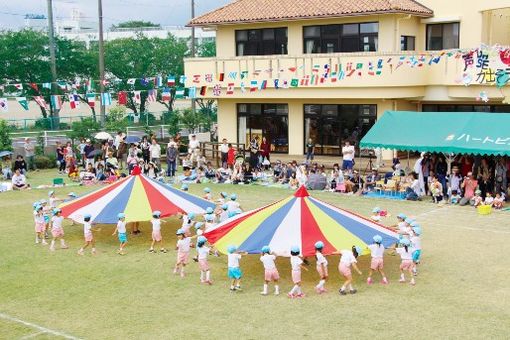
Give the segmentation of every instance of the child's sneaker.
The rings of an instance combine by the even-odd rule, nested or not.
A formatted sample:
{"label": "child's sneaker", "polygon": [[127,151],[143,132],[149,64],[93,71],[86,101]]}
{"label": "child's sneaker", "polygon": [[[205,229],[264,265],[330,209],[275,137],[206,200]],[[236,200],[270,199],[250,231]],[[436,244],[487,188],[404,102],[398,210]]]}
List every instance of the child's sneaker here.
{"label": "child's sneaker", "polygon": [[390,284],[389,283],[386,277],[385,277],[381,280],[381,284],[388,285],[386,284]]}
{"label": "child's sneaker", "polygon": [[279,291],[275,291],[274,294],[276,296],[277,296],[281,293]]}
{"label": "child's sneaker", "polygon": [[315,289],[316,293],[319,294],[321,293],[321,289],[320,288],[316,286]]}
{"label": "child's sneaker", "polygon": [[367,284],[370,285],[373,283],[372,278],[370,277],[368,278],[367,279]]}
{"label": "child's sneaker", "polygon": [[357,292],[357,290],[356,289],[352,289],[351,291],[350,289],[350,294],[356,294]]}
{"label": "child's sneaker", "polygon": [[261,294],[259,295],[267,296],[268,294],[269,293],[263,291],[259,293]]}
{"label": "child's sneaker", "polygon": [[347,295],[347,292],[346,294],[345,290],[340,289],[339,291],[340,295]]}
{"label": "child's sneaker", "polygon": [[406,282],[405,278],[400,278],[399,281],[401,283],[405,283]]}
{"label": "child's sneaker", "polygon": [[415,286],[414,285],[416,284],[414,279],[415,278],[411,279],[410,284],[411,285]]}
{"label": "child's sneaker", "polygon": [[293,294],[290,293],[290,292],[286,295],[291,299],[294,299],[296,297],[298,296],[296,296]]}
{"label": "child's sneaker", "polygon": [[51,246],[50,246],[49,250],[53,252],[55,251],[55,248]]}
{"label": "child's sneaker", "polygon": [[167,250],[164,248],[163,248],[159,250],[161,251],[159,252],[163,253],[167,253]]}
{"label": "child's sneaker", "polygon": [[185,275],[184,271],[181,271],[180,276],[182,278],[186,277],[185,276]]}
{"label": "child's sneaker", "polygon": [[48,244],[46,240],[44,239],[43,238],[42,243],[43,245],[47,245]]}
{"label": "child's sneaker", "polygon": [[61,249],[69,249],[69,246],[65,245],[63,245],[62,244]]}
{"label": "child's sneaker", "polygon": [[174,268],[173,273],[173,274],[177,274],[178,273],[178,269],[176,268]]}
{"label": "child's sneaker", "polygon": [[239,291],[243,291],[242,290],[241,286],[237,286],[236,285],[235,290]]}
{"label": "child's sneaker", "polygon": [[92,255],[96,255],[96,249],[94,248],[92,248],[91,253]]}
{"label": "child's sneaker", "polygon": [[154,253],[155,252],[154,249],[150,248],[152,249],[149,249],[150,254],[151,253]]}
{"label": "child's sneaker", "polygon": [[83,249],[80,249],[77,253],[78,255],[82,255],[83,257],[84,253]]}
{"label": "child's sneaker", "polygon": [[207,285],[211,285],[214,283],[210,280],[206,280],[205,282]]}

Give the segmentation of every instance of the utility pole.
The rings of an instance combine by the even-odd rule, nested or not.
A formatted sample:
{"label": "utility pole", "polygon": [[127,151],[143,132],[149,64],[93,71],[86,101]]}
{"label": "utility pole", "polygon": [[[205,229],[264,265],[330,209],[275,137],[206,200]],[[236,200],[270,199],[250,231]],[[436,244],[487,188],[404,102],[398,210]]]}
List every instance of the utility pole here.
{"label": "utility pole", "polygon": [[102,0],[98,0],[98,8],[99,30],[99,70],[100,92],[100,116],[101,126],[104,126],[105,122],[105,105],[103,105],[102,95],[105,91],[105,86],[104,82],[105,78],[104,50],[103,29],[103,17],[102,4]]}
{"label": "utility pole", "polygon": [[[194,58],[196,53],[195,42],[195,26],[191,26],[191,57]],[[195,15],[195,0],[191,0],[191,19],[194,19]],[[195,113],[196,111],[196,102],[195,98],[192,98],[191,100],[192,112]]]}
{"label": "utility pole", "polygon": [[[55,95],[57,91],[57,77],[56,60],[55,41],[54,32],[53,11],[53,7],[52,0],[47,0],[48,22],[49,49],[50,55],[50,60],[51,74],[52,78],[50,95]],[[59,109],[54,108],[51,104],[51,96],[50,98],[50,117],[58,118],[59,114]],[[58,121],[56,126],[59,126]]]}

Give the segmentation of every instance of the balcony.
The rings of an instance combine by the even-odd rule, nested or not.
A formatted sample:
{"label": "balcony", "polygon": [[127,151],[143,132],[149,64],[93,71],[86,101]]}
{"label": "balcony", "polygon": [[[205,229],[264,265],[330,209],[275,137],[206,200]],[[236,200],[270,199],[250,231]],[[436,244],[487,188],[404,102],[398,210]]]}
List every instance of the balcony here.
{"label": "balcony", "polygon": [[[461,81],[464,68],[464,61],[461,55],[456,55],[456,51],[451,51],[450,56],[445,52],[439,59],[439,51],[434,61],[434,55],[422,55],[412,52],[385,53],[379,52],[320,54],[291,56],[283,55],[222,58],[185,58],[186,87],[197,86],[197,95],[201,86],[207,86],[205,97],[218,98],[315,98],[426,98],[432,89],[442,88],[446,99],[451,91],[456,96],[474,99],[480,91],[480,86],[465,87]],[[481,85],[476,82],[478,70],[474,67],[469,70],[473,85]],[[256,88],[264,87],[263,82],[266,81],[264,90],[250,91],[253,81],[257,81]],[[221,95],[212,91],[215,85],[221,85]],[[275,87],[275,79],[278,79],[278,88]],[[285,87],[294,91],[283,91]],[[227,92],[229,86],[233,93]],[[297,78],[298,86],[294,86]],[[220,81],[221,73],[224,78]]]}

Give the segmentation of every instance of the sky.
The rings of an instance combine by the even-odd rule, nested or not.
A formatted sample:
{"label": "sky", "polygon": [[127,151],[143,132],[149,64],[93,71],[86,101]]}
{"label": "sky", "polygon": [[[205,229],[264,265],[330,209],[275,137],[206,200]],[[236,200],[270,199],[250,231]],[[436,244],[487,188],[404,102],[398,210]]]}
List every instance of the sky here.
{"label": "sky", "polygon": [[[105,28],[117,23],[130,20],[138,20],[151,21],[165,26],[180,25],[186,24],[190,18],[190,12],[191,0],[103,0],[103,8],[104,24]],[[17,29],[24,26],[24,18],[25,14],[47,14],[47,0],[0,0],[0,29]],[[97,21],[97,0],[53,0],[54,16],[57,19],[69,18],[72,9],[77,9],[84,13],[88,20]],[[233,0],[195,0],[196,12],[197,16],[231,2]]]}

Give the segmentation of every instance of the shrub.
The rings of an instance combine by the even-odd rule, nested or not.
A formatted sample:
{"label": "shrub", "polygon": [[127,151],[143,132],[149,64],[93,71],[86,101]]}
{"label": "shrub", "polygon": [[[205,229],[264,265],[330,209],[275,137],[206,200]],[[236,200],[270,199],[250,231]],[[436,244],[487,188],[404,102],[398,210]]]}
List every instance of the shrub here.
{"label": "shrub", "polygon": [[38,169],[49,169],[56,168],[57,164],[56,163],[56,159],[55,155],[44,156],[42,155],[36,155],[34,159],[35,164]]}
{"label": "shrub", "polygon": [[10,128],[5,120],[1,119],[0,120],[0,151],[12,151],[12,142],[9,134]]}
{"label": "shrub", "polygon": [[69,124],[60,122],[61,123],[57,124],[58,122],[57,118],[51,117],[47,117],[49,118],[41,118],[36,120],[35,124],[35,128],[41,130],[65,130],[70,128]]}
{"label": "shrub", "polygon": [[112,107],[109,111],[107,115],[106,114],[105,126],[104,126],[107,131],[125,131],[127,126],[128,126],[128,122],[126,118],[126,107],[118,105]]}
{"label": "shrub", "polygon": [[90,117],[86,117],[88,118],[83,118],[79,121],[73,122],[72,127],[72,131],[67,132],[67,136],[73,140],[77,140],[83,138],[90,138],[96,132],[100,129],[100,124]]}

